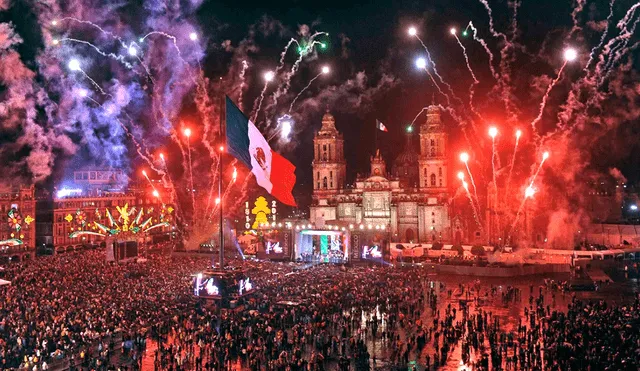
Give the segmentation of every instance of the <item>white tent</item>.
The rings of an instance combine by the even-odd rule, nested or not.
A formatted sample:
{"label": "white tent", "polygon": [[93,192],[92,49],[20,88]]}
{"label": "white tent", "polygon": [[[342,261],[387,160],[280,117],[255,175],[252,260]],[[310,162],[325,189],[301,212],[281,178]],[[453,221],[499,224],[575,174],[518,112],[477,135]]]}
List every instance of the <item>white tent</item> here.
{"label": "white tent", "polygon": [[11,282],[6,280],[0,279],[0,286],[5,286],[11,284]]}

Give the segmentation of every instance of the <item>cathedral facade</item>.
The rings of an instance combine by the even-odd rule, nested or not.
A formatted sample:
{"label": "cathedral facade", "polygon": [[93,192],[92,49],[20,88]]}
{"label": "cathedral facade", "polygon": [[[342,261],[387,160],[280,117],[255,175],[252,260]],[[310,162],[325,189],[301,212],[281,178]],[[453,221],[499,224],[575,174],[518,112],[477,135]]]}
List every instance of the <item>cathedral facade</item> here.
{"label": "cathedral facade", "polygon": [[321,129],[314,136],[313,185],[313,200],[310,209],[311,222],[318,225],[327,222],[341,222],[345,224],[383,226],[390,233],[392,241],[413,243],[456,242],[461,241],[462,229],[460,221],[451,219],[451,204],[450,171],[448,161],[448,137],[441,119],[440,108],[431,105],[427,110],[427,120],[418,128],[419,154],[413,147],[413,128],[407,128],[407,140],[404,151],[400,154],[389,171],[379,152],[372,157],[369,176],[357,178],[353,186],[345,188],[346,170],[343,136],[336,129],[334,117],[328,112],[323,116]]}

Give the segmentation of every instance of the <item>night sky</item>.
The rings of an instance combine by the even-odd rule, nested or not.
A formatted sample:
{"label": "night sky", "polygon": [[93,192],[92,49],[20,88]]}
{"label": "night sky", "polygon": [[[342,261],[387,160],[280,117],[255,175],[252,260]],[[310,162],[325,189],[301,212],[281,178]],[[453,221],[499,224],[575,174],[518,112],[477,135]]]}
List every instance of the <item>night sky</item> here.
{"label": "night sky", "polygon": [[[638,126],[637,99],[638,37],[635,28],[624,48],[627,52],[611,66],[614,72],[599,89],[604,100],[581,111],[585,114],[571,120],[579,132],[548,138],[541,148],[534,137],[555,132],[559,112],[567,108],[572,89],[583,95],[591,94],[583,87],[575,88],[592,48],[597,45],[606,26],[609,4],[605,1],[489,1],[495,29],[513,42],[508,71],[499,70],[501,81],[507,76],[513,100],[519,112],[517,118],[506,113],[503,98],[494,92],[499,81],[491,75],[487,53],[471,36],[460,37],[479,82],[475,88],[474,104],[482,119],[468,112],[468,89],[472,81],[460,48],[449,32],[452,26],[460,32],[471,20],[495,56],[494,66],[498,69],[505,42],[490,34],[487,10],[480,0],[391,1],[361,2],[327,1],[317,2],[289,1],[271,2],[191,1],[161,2],[153,0],[118,3],[49,1],[50,7],[33,1],[0,1],[0,22],[10,22],[24,42],[12,45],[27,68],[40,71],[33,77],[34,84],[53,91],[48,94],[57,107],[63,107],[64,91],[52,89],[56,81],[67,81],[59,66],[70,52],[90,55],[95,52],[74,45],[57,53],[46,43],[62,33],[94,41],[107,50],[110,40],[71,24],[56,30],[44,23],[69,14],[95,22],[130,41],[154,28],[182,37],[191,28],[199,33],[198,48],[184,52],[189,63],[201,66],[205,75],[214,81],[222,76],[227,83],[226,92],[239,99],[228,91],[238,86],[238,62],[243,59],[249,62],[244,98],[247,114],[262,89],[262,73],[277,66],[283,47],[290,38],[302,39],[299,30],[306,25],[312,31],[328,31],[328,47],[305,58],[291,81],[291,90],[266,117],[262,111],[257,123],[275,119],[286,110],[291,100],[325,64],[331,66],[332,74],[317,80],[299,100],[293,113],[296,121],[291,143],[277,142],[274,147],[297,165],[297,194],[310,194],[311,141],[327,105],[344,135],[349,183],[368,170],[369,156],[374,152],[375,119],[381,120],[390,130],[378,135],[379,146],[390,170],[392,162],[405,145],[404,129],[424,106],[433,103],[447,105],[446,100],[430,81],[426,73],[415,68],[414,59],[426,53],[417,39],[407,36],[407,27],[415,26],[430,52],[439,72],[462,100],[453,103],[468,123],[462,124],[448,114],[443,115],[450,134],[452,161],[462,149],[470,151],[475,161],[472,165],[481,180],[489,177],[491,143],[485,132],[492,122],[501,130],[497,148],[502,166],[508,163],[513,146],[513,133],[518,127],[526,131],[521,146],[522,167],[515,170],[516,176],[526,177],[544,145],[555,146],[558,162],[548,164],[579,175],[587,168],[590,176],[571,176],[572,183],[594,181],[617,167],[630,182],[638,182]],[[72,155],[58,144],[47,143],[43,151],[51,156],[51,175],[37,178],[50,186],[64,178],[70,168],[111,158],[110,148],[123,146],[122,159],[108,164],[133,170],[144,164],[123,132],[114,133],[113,122],[92,110],[89,114],[58,114],[58,120],[68,122],[63,131],[75,144],[88,140]],[[164,146],[167,138],[160,138],[147,125],[149,100],[135,98],[121,108],[140,126],[132,132],[146,140],[151,150]],[[565,47],[576,47],[580,56],[577,64],[569,64],[552,90],[535,134],[528,125],[538,113],[542,95],[563,64],[562,53]],[[178,117],[192,117],[196,108],[189,90],[164,99]],[[105,80],[128,77],[113,63],[95,62],[88,74]],[[27,168],[28,161],[21,161],[35,144],[5,150],[1,155],[12,163],[11,170]],[[635,2],[618,0],[608,27],[609,39],[621,33],[615,27]],[[173,89],[183,76],[178,73],[161,80],[165,89]],[[5,124],[2,137],[12,143],[21,133]],[[149,87],[143,83],[125,85],[131,98]],[[0,95],[10,91],[9,77],[0,78]],[[46,129],[45,107],[38,107],[38,124]],[[251,38],[253,49],[240,53],[238,45]],[[284,71],[288,70],[295,59],[295,53],[288,52]],[[575,166],[566,165],[566,158],[582,158]],[[637,22],[638,14],[630,13],[629,26]],[[275,88],[270,88],[264,103],[268,103]],[[104,121],[94,129],[87,122]],[[175,61],[166,63],[165,69],[176,66]],[[561,183],[556,173],[549,178]],[[75,80],[74,90],[82,80]],[[424,122],[422,115],[415,124]],[[466,127],[466,139],[461,128]]]}
{"label": "night sky", "polygon": [[[206,3],[198,13],[203,24],[212,24],[211,33],[219,32],[223,38],[244,37],[247,25],[266,15],[280,21],[292,31],[302,24],[316,24],[315,29],[330,32],[331,49],[319,55],[317,63],[329,63],[335,71],[326,84],[338,84],[358,71],[365,71],[374,80],[384,73],[393,75],[398,83],[377,97],[373,105],[354,114],[341,112],[341,107],[329,107],[336,117],[338,129],[344,134],[349,180],[353,180],[356,174],[368,172],[368,159],[373,150],[374,127],[376,118],[384,122],[391,132],[378,134],[379,145],[389,167],[404,145],[404,128],[424,106],[433,103],[446,104],[425,75],[414,67],[414,58],[425,53],[417,41],[406,34],[408,25],[415,25],[429,48],[441,74],[459,91],[465,91],[470,80],[460,49],[448,32],[451,27],[462,28],[472,21],[497,56],[501,43],[487,34],[488,18],[484,6],[477,0],[465,1],[444,1],[312,2],[288,1],[275,5],[251,2],[224,7],[216,3]],[[598,41],[600,34],[583,26],[589,22],[606,18],[609,6],[605,1],[588,2],[577,17],[584,29],[568,39],[566,35],[572,24],[573,1],[523,1],[518,8],[517,41],[525,48],[513,65],[525,67],[513,76],[552,74],[561,66],[560,55],[565,44],[575,46],[585,53]],[[594,137],[594,167],[605,173],[609,167],[619,167],[632,183],[638,180],[638,169],[634,154],[640,149],[634,136],[640,128],[636,121],[608,133],[602,144],[598,145]],[[308,193],[312,152],[309,148],[315,130],[319,128],[323,109],[309,116],[313,130],[305,130],[297,135],[298,147],[286,154],[298,165],[298,177],[305,185],[299,193]],[[487,56],[478,44],[460,36],[467,49],[476,74],[481,83],[478,90],[487,94],[492,83]],[[524,127],[537,113],[539,96],[529,97],[531,86],[516,86],[516,95],[521,98],[523,113],[519,127]],[[512,20],[512,2],[491,1],[496,30],[508,33]],[[566,98],[569,82],[564,80],[551,97],[549,109],[545,111],[542,128],[551,128],[559,104]],[[502,130],[505,119],[502,109],[497,112],[492,109],[494,99],[479,99],[479,107],[490,113],[486,121],[497,123]],[[447,121],[451,134],[452,152],[468,147],[454,122]],[[622,17],[630,5],[619,2],[613,17]],[[611,147],[615,142],[627,147],[619,156],[612,156]],[[275,47],[262,50],[273,56],[280,51],[282,42]],[[485,136],[474,138],[486,146],[491,146]],[[345,50],[340,43],[345,35],[349,40]],[[325,83],[321,82],[314,87],[320,90]],[[269,64],[269,60],[260,56],[261,62]],[[261,86],[256,86],[252,93],[257,94]],[[536,61],[525,53],[537,55]],[[425,121],[422,115],[417,123]],[[348,58],[342,56],[346,49]]]}

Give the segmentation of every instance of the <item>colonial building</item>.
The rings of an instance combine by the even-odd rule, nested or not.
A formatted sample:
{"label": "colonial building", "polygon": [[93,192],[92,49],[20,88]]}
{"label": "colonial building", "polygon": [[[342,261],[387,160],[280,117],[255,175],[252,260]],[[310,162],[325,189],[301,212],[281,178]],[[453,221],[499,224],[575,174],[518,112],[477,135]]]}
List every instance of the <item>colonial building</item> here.
{"label": "colonial building", "polygon": [[106,227],[124,232],[131,230],[148,220],[144,225],[148,227],[166,221],[169,225],[157,226],[152,232],[136,236],[137,240],[141,239],[147,243],[157,242],[170,238],[170,234],[173,230],[173,206],[165,204],[169,196],[168,191],[158,182],[134,184],[121,170],[93,170],[75,171],[72,184],[56,190],[52,202],[53,220],[52,224],[53,244],[57,252],[80,249],[84,245],[99,245],[106,239],[102,235],[109,234],[100,228]]}
{"label": "colonial building", "polygon": [[35,244],[35,233],[36,229],[35,222],[36,213],[35,192],[33,184],[32,186],[0,190],[0,212],[4,217],[6,224],[0,230],[0,255],[3,256],[9,254],[19,258],[24,254],[33,255]]}
{"label": "colonial building", "polygon": [[452,231],[448,159],[448,137],[441,119],[441,113],[438,107],[432,106],[427,109],[427,120],[419,127],[419,154],[412,147],[413,130],[407,130],[407,142],[404,150],[395,162],[391,172],[387,171],[386,164],[378,151],[371,159],[370,175],[356,178],[354,187],[345,188],[346,166],[343,153],[344,139],[336,128],[334,117],[328,112],[323,116],[321,129],[314,137],[314,159],[312,164],[314,180],[312,204],[310,208],[310,220],[316,224],[334,221],[357,225],[372,225],[385,226],[394,241],[428,243],[438,241],[446,242],[463,239],[463,227],[458,219],[456,231]]}

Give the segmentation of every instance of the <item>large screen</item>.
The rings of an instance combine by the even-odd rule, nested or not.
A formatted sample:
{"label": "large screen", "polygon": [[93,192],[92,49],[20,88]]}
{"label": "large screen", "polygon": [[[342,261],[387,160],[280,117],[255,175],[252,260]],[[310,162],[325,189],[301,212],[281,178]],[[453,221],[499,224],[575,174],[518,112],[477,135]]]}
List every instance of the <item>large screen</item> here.
{"label": "large screen", "polygon": [[258,258],[277,260],[290,258],[291,232],[287,230],[279,230],[275,229],[273,230],[264,231],[262,238],[262,245],[257,254]]}
{"label": "large screen", "polygon": [[250,294],[256,290],[252,280],[240,272],[229,274],[216,272],[210,273],[204,272],[196,275],[194,278],[193,295],[197,297],[216,299],[225,298],[232,298],[239,297]]}

